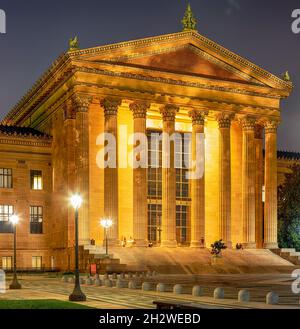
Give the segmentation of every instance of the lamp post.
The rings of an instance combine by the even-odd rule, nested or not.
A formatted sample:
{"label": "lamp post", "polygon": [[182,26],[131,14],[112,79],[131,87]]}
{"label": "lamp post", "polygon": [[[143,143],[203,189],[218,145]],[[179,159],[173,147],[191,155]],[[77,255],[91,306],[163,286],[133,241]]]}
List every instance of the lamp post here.
{"label": "lamp post", "polygon": [[14,271],[13,280],[9,288],[10,289],[14,290],[21,289],[21,285],[18,281],[17,276],[17,270],[16,251],[16,227],[19,221],[19,217],[15,214],[13,214],[10,218],[10,222],[11,222],[13,226],[14,242]]}
{"label": "lamp post", "polygon": [[79,259],[78,232],[78,211],[82,204],[82,197],[78,194],[74,194],[71,199],[71,203],[75,211],[75,286],[73,292],[69,297],[69,301],[86,301],[86,297],[82,291],[81,290],[80,286],[79,269]]}
{"label": "lamp post", "polygon": [[102,219],[100,222],[101,226],[104,228],[105,232],[105,237],[106,253],[107,258],[108,256],[108,229],[111,227],[113,223],[111,219]]}

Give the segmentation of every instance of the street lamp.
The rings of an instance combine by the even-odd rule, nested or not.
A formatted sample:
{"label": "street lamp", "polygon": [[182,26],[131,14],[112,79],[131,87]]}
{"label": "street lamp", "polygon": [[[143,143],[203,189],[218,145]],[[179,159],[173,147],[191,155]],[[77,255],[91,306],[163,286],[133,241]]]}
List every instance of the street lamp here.
{"label": "street lamp", "polygon": [[75,211],[75,286],[73,292],[69,297],[69,301],[86,301],[86,297],[82,291],[81,290],[80,286],[79,269],[79,260],[78,232],[78,211],[82,204],[82,197],[78,194],[76,194],[71,197],[71,204]]}
{"label": "street lamp", "polygon": [[105,229],[105,237],[106,253],[107,258],[108,256],[108,229],[112,226],[113,222],[111,219],[102,219],[100,222],[101,226]]}
{"label": "street lamp", "polygon": [[17,270],[16,251],[16,227],[19,221],[19,217],[15,214],[13,214],[10,218],[10,222],[11,222],[13,226],[14,242],[14,271],[13,280],[10,286],[9,285],[9,289],[15,290],[17,289],[21,289],[21,285],[18,281],[17,276]]}

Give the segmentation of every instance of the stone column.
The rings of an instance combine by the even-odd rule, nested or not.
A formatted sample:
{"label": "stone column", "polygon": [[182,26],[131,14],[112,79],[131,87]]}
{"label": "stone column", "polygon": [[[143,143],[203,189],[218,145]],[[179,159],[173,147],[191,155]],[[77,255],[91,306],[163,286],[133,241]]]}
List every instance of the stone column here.
{"label": "stone column", "polygon": [[216,118],[218,122],[219,126],[220,140],[219,139],[220,147],[219,145],[220,151],[220,204],[220,236],[226,244],[228,248],[232,248],[231,233],[231,141],[230,134],[231,123],[235,114],[223,112],[225,113],[219,113]]}
{"label": "stone column", "polygon": [[175,145],[174,140],[170,142],[172,137],[175,133],[175,118],[179,108],[173,105],[165,105],[160,110],[162,115],[163,121],[162,161],[163,166],[162,173],[162,236],[161,247],[177,247],[176,234],[176,182],[175,159]]}
{"label": "stone column", "polygon": [[[137,246],[148,246],[148,212],[147,193],[148,195],[147,186],[147,169],[148,161],[146,162],[144,167],[140,166],[137,168],[133,167],[133,237],[135,240]],[[144,151],[147,158],[148,159],[146,129],[146,123],[147,111],[150,107],[150,104],[146,102],[135,102],[130,104],[130,108],[133,113],[134,125],[134,134],[141,134],[135,137],[135,147],[140,146],[144,148]],[[141,158],[141,154],[139,154],[135,160],[140,162]]]}
{"label": "stone column", "polygon": [[279,123],[276,121],[268,121],[265,125],[265,205],[264,228],[264,248],[269,249],[274,249],[278,248],[277,225],[278,225],[277,218],[277,130]]}
{"label": "stone column", "polygon": [[256,207],[255,205],[256,228],[256,243],[258,248],[263,248],[263,204],[262,199],[263,177],[263,172],[264,168],[263,159],[263,127],[259,125],[256,125],[255,130],[255,150],[256,154],[255,163],[255,176],[256,174],[255,183],[255,199]]}
{"label": "stone column", "polygon": [[243,246],[249,249],[256,248],[255,223],[255,147],[254,142],[255,126],[256,118],[249,117],[245,117],[241,119],[241,123],[243,132],[243,143],[242,166],[242,214],[243,236]]}
{"label": "stone column", "polygon": [[[192,168],[192,170],[197,170],[194,177],[190,180],[191,184],[191,242],[190,247],[197,248],[205,248],[205,145],[204,134],[205,116],[208,115],[208,111],[202,110],[193,110],[188,113],[192,119],[192,161],[196,164],[196,168]],[[204,154],[197,154],[198,148],[199,147],[199,149],[204,151]]]}
{"label": "stone column", "polygon": [[92,97],[84,95],[79,95],[75,94],[72,99],[74,108],[76,109],[76,120],[75,124],[76,134],[75,146],[76,178],[76,184],[78,193],[80,193],[83,198],[83,203],[79,211],[79,244],[82,245],[90,244],[89,215],[89,107],[92,101]]}
{"label": "stone column", "polygon": [[[65,178],[67,195],[70,196],[76,193],[76,160],[75,156],[76,152],[75,150],[76,130],[76,109],[72,105],[72,101],[70,100],[64,104],[64,131],[65,153],[65,168],[66,176]],[[74,244],[74,210],[70,203],[68,210],[68,224],[67,222],[68,230],[68,247],[72,247]]]}
{"label": "stone column", "polygon": [[105,117],[104,130],[105,134],[109,134],[115,138],[116,144],[116,148],[115,152],[116,156],[116,164],[115,168],[108,167],[104,169],[104,217],[112,220],[113,224],[108,233],[108,237],[109,245],[119,245],[119,232],[118,209],[118,132],[117,119],[118,109],[121,104],[121,100],[112,98],[104,98],[100,103],[104,110],[104,119]]}

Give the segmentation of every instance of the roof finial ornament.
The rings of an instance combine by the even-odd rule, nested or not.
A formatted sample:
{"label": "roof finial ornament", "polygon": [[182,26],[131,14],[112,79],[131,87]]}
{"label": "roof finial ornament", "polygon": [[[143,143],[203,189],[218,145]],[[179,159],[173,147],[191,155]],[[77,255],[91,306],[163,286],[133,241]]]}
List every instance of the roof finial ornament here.
{"label": "roof finial ornament", "polygon": [[72,40],[72,37],[69,41],[69,51],[75,51],[79,49],[79,43],[78,38],[76,35]]}
{"label": "roof finial ornament", "polygon": [[188,4],[184,17],[182,21],[183,27],[184,28],[183,31],[195,31],[197,27],[197,20],[196,20],[192,11],[191,6],[192,5]]}
{"label": "roof finial ornament", "polygon": [[291,81],[291,77],[290,76],[289,71],[286,71],[283,75],[283,80],[289,82]]}

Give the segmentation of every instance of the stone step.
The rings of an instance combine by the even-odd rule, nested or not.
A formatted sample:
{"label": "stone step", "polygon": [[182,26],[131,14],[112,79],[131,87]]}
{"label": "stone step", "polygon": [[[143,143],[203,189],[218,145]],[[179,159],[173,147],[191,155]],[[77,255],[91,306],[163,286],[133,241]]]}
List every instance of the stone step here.
{"label": "stone step", "polygon": [[296,252],[296,250],[292,248],[284,248],[280,249],[280,252],[285,253],[289,253]]}
{"label": "stone step", "polygon": [[292,252],[291,251],[290,256],[295,256],[300,257],[300,252]]}

